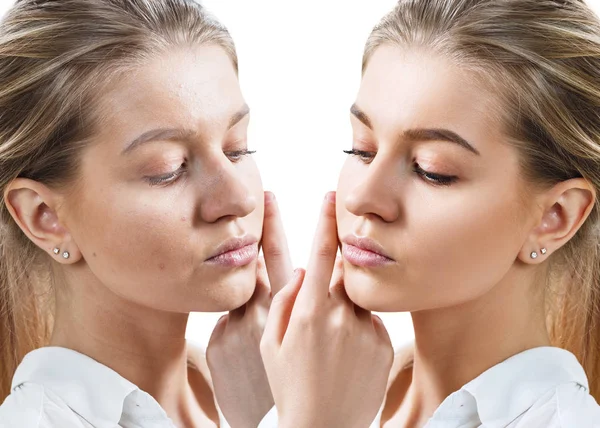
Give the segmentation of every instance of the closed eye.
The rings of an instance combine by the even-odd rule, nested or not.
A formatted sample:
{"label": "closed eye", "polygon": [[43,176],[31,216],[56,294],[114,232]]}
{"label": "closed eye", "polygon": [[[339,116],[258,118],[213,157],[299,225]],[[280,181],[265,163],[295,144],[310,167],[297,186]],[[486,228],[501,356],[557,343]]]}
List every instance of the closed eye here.
{"label": "closed eye", "polygon": [[353,150],[344,150],[344,153],[354,156],[358,157],[361,161],[367,164],[372,162],[376,155],[376,152],[371,152],[352,149]]}
{"label": "closed eye", "polygon": [[184,162],[177,170],[170,173],[152,177],[145,177],[146,181],[152,186],[156,186],[163,185],[171,183],[175,181],[184,173],[186,168],[186,164]]}
{"label": "closed eye", "polygon": [[239,151],[235,151],[225,152],[225,155],[234,163],[236,163],[240,161],[245,157],[253,154],[257,152],[255,151],[243,150],[237,150]]}
{"label": "closed eye", "polygon": [[452,184],[458,180],[458,177],[454,176],[448,176],[429,172],[423,169],[417,164],[415,163],[414,167],[414,171],[426,181],[436,185],[444,186],[448,186]]}

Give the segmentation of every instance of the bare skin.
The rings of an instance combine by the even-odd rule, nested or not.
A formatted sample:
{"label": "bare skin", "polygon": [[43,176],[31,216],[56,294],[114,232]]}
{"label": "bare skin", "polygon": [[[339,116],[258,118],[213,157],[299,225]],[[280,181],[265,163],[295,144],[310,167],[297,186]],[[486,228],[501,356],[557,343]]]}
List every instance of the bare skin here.
{"label": "bare skin", "polygon": [[[498,110],[502,107],[494,93],[471,74],[440,55],[425,50],[383,46],[376,51],[368,64],[351,117],[354,134],[354,155],[348,158],[339,179],[337,212],[339,237],[343,241],[345,285],[352,302],[368,310],[412,313],[415,332],[414,362],[409,375],[398,367],[390,380],[383,420],[384,426],[422,427],[446,397],[490,367],[526,349],[550,345],[544,323],[543,280],[550,257],[574,235],[591,212],[596,197],[593,187],[584,179],[573,179],[543,190],[526,182],[520,173],[519,152],[508,144]],[[356,260],[367,253],[356,250],[356,238],[370,238],[385,258],[369,267]],[[452,131],[463,139],[458,143],[440,129]],[[534,250],[540,255],[535,260],[529,256]]]}
{"label": "bare skin", "polygon": [[343,280],[343,268],[341,260],[335,261],[338,247],[335,214],[335,194],[329,193],[324,201],[307,270],[297,270],[290,282],[273,299],[260,347],[279,417],[279,426],[283,428],[334,427],[360,428],[368,425],[375,416],[382,400],[393,357],[390,339],[380,319],[369,312],[355,306],[346,295]]}
{"label": "bare skin", "polygon": [[[255,292],[258,244],[262,232],[264,195],[258,169],[247,151],[248,109],[241,94],[237,76],[228,55],[218,47],[209,45],[177,49],[160,54],[112,83],[102,94],[98,111],[99,122],[90,145],[83,150],[76,184],[55,189],[27,179],[16,179],[5,192],[10,211],[28,237],[53,258],[57,282],[56,324],[50,345],[67,347],[83,353],[110,367],[154,397],[178,427],[215,427],[218,419],[208,370],[191,370],[187,363],[189,352],[184,336],[189,311],[227,311],[243,306]],[[217,262],[213,258],[228,239],[241,237],[249,239],[249,262],[233,266]],[[161,135],[128,150],[129,144],[143,134],[157,128],[175,128],[187,131]],[[55,246],[70,253],[68,260],[52,253]]]}

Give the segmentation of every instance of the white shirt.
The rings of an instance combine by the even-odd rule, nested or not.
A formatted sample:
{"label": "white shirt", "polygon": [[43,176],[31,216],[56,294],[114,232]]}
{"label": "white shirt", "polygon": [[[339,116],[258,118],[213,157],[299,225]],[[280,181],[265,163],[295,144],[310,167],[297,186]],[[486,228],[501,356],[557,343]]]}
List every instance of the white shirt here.
{"label": "white shirt", "polygon": [[[11,393],[0,407],[0,428],[176,428],[164,410],[154,398],[108,367],[78,352],[63,347],[45,347],[33,351],[26,355],[16,371],[12,382]],[[220,427],[229,428],[229,426],[219,410]],[[277,425],[266,425],[267,421],[258,428],[270,428]]]}
{"label": "white shirt", "polygon": [[[563,349],[552,347],[539,347],[522,352],[489,369],[446,398],[423,428],[600,428],[600,407],[589,393],[588,380],[582,367],[574,355]],[[265,417],[274,425],[277,415],[275,408]],[[379,428],[381,424],[381,408],[371,428]]]}

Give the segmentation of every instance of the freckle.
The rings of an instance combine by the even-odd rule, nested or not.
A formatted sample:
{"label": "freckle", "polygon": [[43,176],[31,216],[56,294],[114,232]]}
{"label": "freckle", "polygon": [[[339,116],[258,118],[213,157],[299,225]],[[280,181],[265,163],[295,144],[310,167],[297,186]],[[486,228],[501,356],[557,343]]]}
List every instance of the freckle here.
{"label": "freckle", "polygon": [[98,255],[94,252],[93,255],[95,257]]}
{"label": "freckle", "polygon": [[165,267],[164,263],[160,263],[159,266],[160,270],[164,270],[165,268]]}

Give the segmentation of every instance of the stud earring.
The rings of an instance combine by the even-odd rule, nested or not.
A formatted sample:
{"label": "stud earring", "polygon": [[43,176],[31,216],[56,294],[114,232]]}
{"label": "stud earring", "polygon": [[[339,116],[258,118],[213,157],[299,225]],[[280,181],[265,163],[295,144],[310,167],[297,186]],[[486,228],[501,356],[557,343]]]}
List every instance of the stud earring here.
{"label": "stud earring", "polygon": [[56,246],[53,250],[53,252],[56,256],[57,255],[60,253],[60,249],[57,247]]}
{"label": "stud earring", "polygon": [[70,256],[69,252],[66,251],[62,253],[62,257],[65,259],[68,259]]}
{"label": "stud earring", "polygon": [[534,252],[531,253],[531,257],[532,259],[536,259],[538,257],[538,253],[534,251]]}
{"label": "stud earring", "polygon": [[547,253],[547,249],[546,248],[542,248],[541,251],[541,252],[543,255]]}

